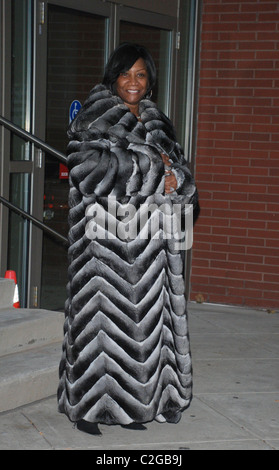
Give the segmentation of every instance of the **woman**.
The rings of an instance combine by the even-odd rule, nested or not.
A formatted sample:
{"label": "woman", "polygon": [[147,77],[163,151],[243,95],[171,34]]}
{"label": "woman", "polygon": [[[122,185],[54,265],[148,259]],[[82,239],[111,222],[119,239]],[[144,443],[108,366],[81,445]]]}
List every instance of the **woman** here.
{"label": "woman", "polygon": [[[180,420],[182,411],[190,405],[192,392],[192,378],[183,269],[183,251],[175,248],[174,239],[166,236],[162,225],[164,206],[173,212],[173,206],[194,204],[194,219],[198,213],[198,201],[196,188],[170,121],[149,98],[156,81],[156,72],[153,60],[148,51],[141,46],[125,43],[115,50],[106,67],[103,83],[93,89],[69,130],[68,164],[70,172],[69,255],[69,278],[63,351],[60,367],[60,381],[58,393],[59,410],[80,426],[99,423],[129,425],[142,424],[153,420],[176,423]],[[127,207],[135,209],[131,217],[127,219]],[[144,224],[140,226],[142,214],[148,214]],[[158,231],[150,229],[154,221],[158,223]],[[142,212],[142,207],[148,207],[148,211]],[[124,237],[128,226],[129,236]]]}

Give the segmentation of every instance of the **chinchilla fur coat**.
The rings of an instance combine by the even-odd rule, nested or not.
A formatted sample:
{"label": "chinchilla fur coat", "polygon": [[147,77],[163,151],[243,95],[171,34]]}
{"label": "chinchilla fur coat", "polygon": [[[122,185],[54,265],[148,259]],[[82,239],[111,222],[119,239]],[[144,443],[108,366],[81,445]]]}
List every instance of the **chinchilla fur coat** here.
{"label": "chinchilla fur coat", "polygon": [[[168,207],[167,215],[173,216],[173,207],[192,205],[195,219],[198,211],[198,199],[195,184],[180,146],[177,142],[171,121],[148,99],[140,102],[140,120],[134,115],[118,96],[113,95],[104,85],[97,85],[92,91],[69,129],[68,163],[70,188],[69,199],[69,278],[63,349],[59,372],[58,407],[73,423],[83,419],[93,423],[116,424],[145,423],[155,419],[160,422],[178,422],[182,411],[190,404],[192,393],[192,370],[188,331],[184,275],[184,250],[175,245],[176,233],[168,237],[162,224],[164,208]],[[161,154],[168,154],[178,185],[177,190],[169,195],[165,194],[165,168]],[[141,209],[151,206],[152,210]]]}

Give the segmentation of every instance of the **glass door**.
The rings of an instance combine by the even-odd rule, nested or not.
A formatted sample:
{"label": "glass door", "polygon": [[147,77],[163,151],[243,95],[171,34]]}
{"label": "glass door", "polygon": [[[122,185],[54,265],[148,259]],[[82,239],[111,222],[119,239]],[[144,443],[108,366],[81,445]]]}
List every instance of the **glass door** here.
{"label": "glass door", "polygon": [[[99,83],[102,79],[106,60],[109,52],[108,43],[108,33],[110,25],[110,11],[111,7],[100,2],[97,15],[92,8],[92,1],[73,2],[56,0],[49,2],[45,2],[44,21],[39,30],[41,36],[45,35],[45,41],[46,65],[45,69],[46,77],[44,81],[46,89],[45,108],[45,141],[54,148],[65,154],[68,142],[67,131],[69,124],[95,84]],[[42,219],[45,224],[66,237],[68,230],[68,175],[67,168],[52,156],[45,154],[43,160],[43,171],[39,178],[41,184],[36,187],[43,207]],[[55,239],[44,233],[41,242],[41,284],[37,288],[38,300],[41,308],[56,310],[63,310],[66,297],[67,273],[67,247]],[[70,3],[76,8],[67,8]]]}
{"label": "glass door", "polygon": [[[31,0],[13,0],[9,3],[7,20],[10,24],[10,39],[11,48],[10,60],[7,56],[10,71],[11,85],[9,96],[10,109],[8,115],[11,121],[28,132],[32,131],[32,90],[33,42],[33,12]],[[7,150],[7,156],[9,156],[9,177],[5,183],[8,187],[9,199],[15,205],[28,212],[30,208],[30,199],[32,168],[32,150],[31,145],[15,135],[10,134]],[[25,306],[27,302],[28,288],[29,236],[30,227],[28,222],[10,211],[8,222],[7,259],[6,267],[16,272],[19,289],[20,305]]]}
{"label": "glass door", "polygon": [[[69,123],[87,96],[91,88],[102,79],[106,54],[106,18],[99,16],[54,5],[49,5],[48,16],[47,67],[47,97],[46,120],[46,141],[55,148],[65,153],[67,141],[67,130]],[[63,235],[67,236],[68,226],[68,185],[67,168],[52,157],[45,155],[44,207],[43,217],[44,223]],[[42,275],[41,308],[56,309],[63,309],[65,298],[65,289],[67,281],[67,251],[64,246],[44,234],[43,240]]]}

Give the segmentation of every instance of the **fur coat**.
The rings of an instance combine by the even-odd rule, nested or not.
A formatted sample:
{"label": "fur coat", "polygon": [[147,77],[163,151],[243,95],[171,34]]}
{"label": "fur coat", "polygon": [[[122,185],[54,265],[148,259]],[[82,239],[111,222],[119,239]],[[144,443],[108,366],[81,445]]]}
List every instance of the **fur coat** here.
{"label": "fur coat", "polygon": [[[194,204],[194,217],[198,207],[197,191],[181,148],[177,142],[171,121],[148,99],[140,103],[140,122],[130,111],[120,98],[114,95],[102,85],[97,85],[92,91],[69,129],[68,164],[70,174],[69,213],[69,278],[63,349],[59,372],[58,407],[73,423],[82,419],[95,423],[116,424],[145,423],[155,419],[160,422],[178,422],[182,411],[190,404],[192,392],[192,371],[188,332],[184,274],[184,252],[174,247],[173,237],[162,237],[161,210],[165,202],[172,211],[173,204]],[[119,229],[110,234],[108,221],[113,219],[113,227],[119,228],[125,219],[127,204],[135,208],[132,219],[133,227],[138,227],[138,213],[145,203],[154,205],[157,209],[149,214],[141,231],[134,237],[121,236]],[[161,154],[167,154],[178,183],[176,191],[170,195],[165,194],[165,169]],[[150,220],[153,216],[159,224],[159,230],[150,230]],[[110,197],[114,201],[116,209],[115,215],[109,208]],[[94,219],[98,211],[102,216]]]}

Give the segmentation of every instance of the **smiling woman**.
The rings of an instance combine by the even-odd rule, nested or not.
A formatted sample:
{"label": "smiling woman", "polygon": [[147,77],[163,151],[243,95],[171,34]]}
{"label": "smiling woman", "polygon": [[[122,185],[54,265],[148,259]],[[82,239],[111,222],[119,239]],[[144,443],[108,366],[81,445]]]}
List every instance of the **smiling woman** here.
{"label": "smiling woman", "polygon": [[[152,88],[156,85],[157,75],[156,67],[153,58],[148,49],[143,46],[132,43],[124,42],[115,49],[110,58],[106,67],[103,83],[111,90],[114,95],[118,96],[135,116],[141,122],[140,107],[140,102],[145,99],[151,98],[152,94]],[[171,164],[168,156],[164,153],[160,153],[165,166],[165,191],[169,194],[177,189],[177,180],[171,169]]]}
{"label": "smiling woman", "polygon": [[129,108],[132,113],[136,115],[137,118],[139,118],[139,104],[146,94],[149,86],[149,79],[146,65],[144,60],[141,58],[136,61],[136,62],[128,71],[122,72],[117,80],[116,85],[116,91],[118,95],[124,102]]}
{"label": "smiling woman", "polygon": [[[185,212],[186,205],[194,204],[194,219],[198,208],[198,199],[195,183],[189,170],[181,147],[176,140],[175,132],[171,121],[149,98],[156,76],[153,59],[145,48],[131,44],[123,44],[114,52],[107,66],[103,83],[94,87],[69,129],[68,166],[70,172],[69,221],[69,279],[63,351],[60,367],[60,381],[58,393],[59,411],[66,414],[71,421],[76,421],[78,429],[88,429],[90,423],[90,433],[99,434],[97,423],[134,426],[151,421],[178,423],[183,410],[189,406],[192,395],[192,367],[189,343],[185,292],[183,248],[176,248],[177,223],[172,237],[163,237],[163,207],[168,206],[168,215],[173,217],[176,204]],[[88,211],[93,204],[95,213],[100,208],[105,220],[112,222],[119,228],[130,204],[133,208],[133,227],[129,227],[135,233],[139,223],[142,203],[148,207],[147,215],[140,233],[133,237],[112,236],[105,224],[102,236],[87,237]],[[155,233],[151,230],[153,216],[157,223]],[[112,198],[116,211],[110,209]],[[158,211],[149,210],[156,205]]]}
{"label": "smiling woman", "polygon": [[106,66],[103,83],[114,95],[118,95],[117,90],[117,81],[123,77],[128,77],[131,73],[131,69],[135,71],[135,66],[140,60],[140,64],[136,68],[143,69],[137,71],[147,74],[148,82],[146,93],[146,98],[150,98],[150,93],[156,83],[157,75],[156,67],[153,58],[147,49],[142,46],[128,43],[122,43],[112,54]]}

